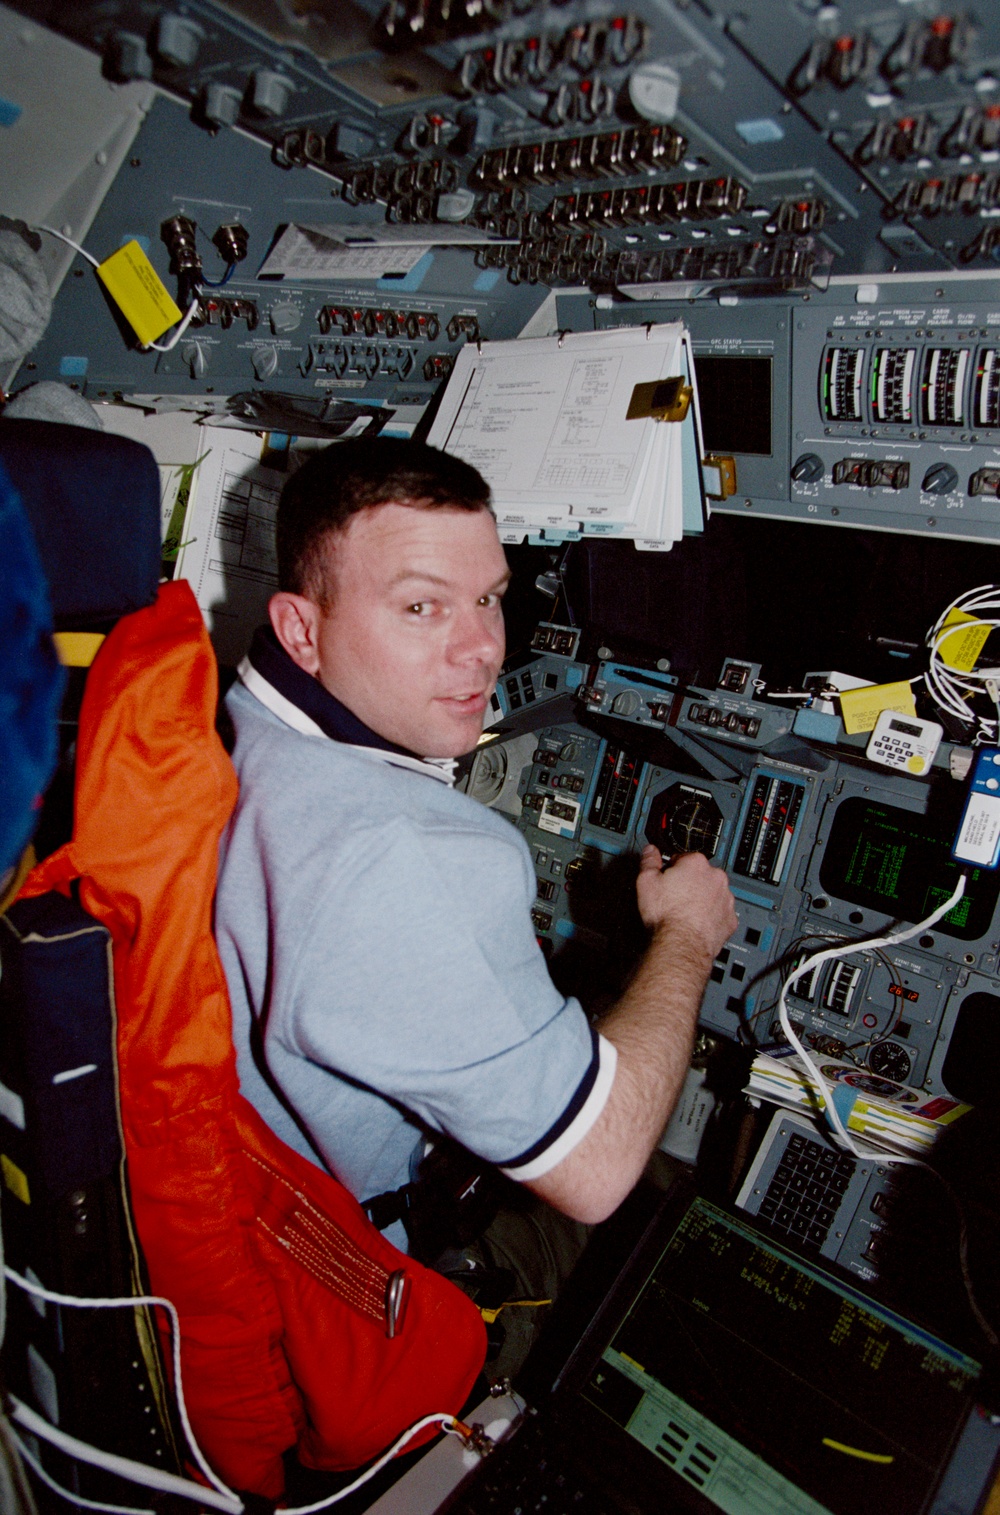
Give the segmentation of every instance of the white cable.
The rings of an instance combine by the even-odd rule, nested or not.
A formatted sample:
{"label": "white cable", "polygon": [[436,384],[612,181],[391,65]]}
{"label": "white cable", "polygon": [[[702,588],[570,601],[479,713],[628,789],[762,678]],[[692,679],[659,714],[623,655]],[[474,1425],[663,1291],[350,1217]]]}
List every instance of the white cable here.
{"label": "white cable", "polygon": [[157,1469],[122,1456],[97,1449],[53,1425],[10,1392],[11,1420],[72,1457],[120,1477],[167,1494],[172,1494],[200,1503],[204,1508],[222,1511],[226,1515],[242,1515],[243,1501],[232,1492],[225,1496],[181,1476]]}
{"label": "white cable", "polygon": [[[154,349],[160,352],[170,352],[184,335],[198,308],[199,302],[197,295],[191,302],[170,340],[163,344],[153,341],[142,346],[141,351],[147,351]],[[57,229],[38,222],[36,229],[47,233],[66,243],[89,262],[95,269],[100,267],[98,260],[72,239]]]}
{"label": "white cable", "polygon": [[[778,1004],[779,1020],[785,1037],[795,1049],[807,1070],[814,1088],[820,1099],[820,1107],[833,1129],[835,1140],[862,1160],[872,1155],[858,1147],[845,1127],[835,1106],[833,1092],[792,1026],[787,1005],[787,995],[792,985],[826,962],[845,957],[854,952],[872,950],[901,943],[928,929],[944,917],[964,896],[967,876],[962,872],[953,895],[924,920],[903,930],[880,937],[847,941],[811,955],[795,966],[783,983]],[[916,1157],[886,1153],[882,1159],[891,1164],[925,1166],[923,1160]]]}
{"label": "white cable", "polygon": [[161,352],[169,352],[174,348],[184,335],[199,306],[199,300],[196,295],[192,300],[188,308],[176,329],[173,335],[167,343],[160,343],[153,341],[145,345],[141,350],[146,351],[151,349]]}
{"label": "white cable", "polygon": [[[978,668],[973,672],[953,668],[942,655],[941,648],[954,634],[985,626],[989,631],[1000,625],[1000,586],[986,584],[965,592],[947,606],[926,634],[925,642],[930,654],[925,679],[928,692],[941,709],[966,725],[976,724],[975,742],[996,741],[1000,736],[1000,709],[993,699],[997,714],[996,720],[978,715],[970,708],[969,699],[975,695],[989,694],[988,684],[1000,675],[1000,668]],[[972,619],[946,626],[947,619],[956,609]]]}
{"label": "white cable", "polygon": [[5,1265],[4,1275],[28,1293],[55,1304],[81,1308],[114,1308],[161,1307],[167,1310],[170,1321],[175,1395],[180,1417],[190,1450],[199,1468],[215,1489],[232,1503],[224,1508],[242,1508],[236,1495],[214,1472],[205,1458],[195,1438],[188,1418],[182,1381],[180,1324],[176,1309],[171,1300],[158,1296],[140,1296],[97,1298],[82,1297],[57,1293],[32,1282]]}
{"label": "white cable", "polygon": [[457,1428],[454,1414],[438,1412],[424,1417],[405,1431],[390,1448],[355,1481],[333,1495],[310,1505],[297,1507],[282,1511],[282,1515],[313,1515],[355,1492],[373,1477],[418,1433],[433,1424],[439,1424],[445,1432],[459,1436],[465,1442],[465,1438]]}
{"label": "white cable", "polygon": [[82,1508],[104,1512],[110,1515],[157,1515],[153,1510],[143,1507],[123,1506],[91,1500],[72,1492],[56,1482],[13,1429],[10,1426],[10,1436],[19,1454],[43,1483],[51,1490],[68,1501]]}
{"label": "white cable", "polygon": [[38,222],[35,229],[48,233],[65,243],[82,256],[95,268],[99,267],[98,260],[71,238],[55,228]]}
{"label": "white cable", "polygon": [[[227,1515],[242,1515],[245,1506],[236,1494],[227,1499],[191,1481],[110,1453],[100,1452],[74,1437],[52,1426],[11,1393],[12,1419],[68,1455],[134,1482],[197,1502],[210,1509],[223,1511]],[[413,1437],[431,1425],[438,1424],[445,1432],[466,1439],[457,1429],[454,1416],[447,1411],[426,1416],[406,1430],[378,1460],[347,1487],[314,1504],[285,1511],[283,1515],[309,1515],[327,1508],[354,1493],[381,1471]],[[153,1511],[140,1507],[114,1505],[88,1500],[72,1493],[54,1481],[14,1432],[19,1450],[44,1483],[55,1492],[81,1507],[116,1515],[156,1515]]]}
{"label": "white cable", "polygon": [[[189,1422],[183,1395],[180,1358],[180,1327],[175,1306],[163,1296],[141,1296],[118,1298],[88,1298],[62,1294],[37,1285],[5,1265],[2,1273],[25,1291],[55,1304],[88,1308],[119,1308],[157,1305],[169,1311],[177,1406],[190,1448],[202,1471],[214,1487],[214,1491],[181,1477],[113,1454],[100,1451],[53,1427],[11,1394],[14,1418],[30,1430],[73,1456],[130,1480],[190,1499],[201,1499],[206,1506],[233,1515],[240,1515],[244,1508],[239,1496],[216,1476],[200,1451]],[[460,1436],[454,1414],[436,1411],[410,1426],[384,1454],[349,1486],[317,1503],[287,1511],[284,1515],[311,1515],[345,1498],[368,1482],[418,1433],[435,1423],[447,1432]],[[83,1501],[85,1507],[109,1511],[116,1515],[132,1515],[131,1507],[101,1505]],[[81,1502],[40,1472],[46,1483],[75,1502]],[[153,1515],[136,1507],[134,1515]],[[37,1463],[28,1456],[33,1468]]]}

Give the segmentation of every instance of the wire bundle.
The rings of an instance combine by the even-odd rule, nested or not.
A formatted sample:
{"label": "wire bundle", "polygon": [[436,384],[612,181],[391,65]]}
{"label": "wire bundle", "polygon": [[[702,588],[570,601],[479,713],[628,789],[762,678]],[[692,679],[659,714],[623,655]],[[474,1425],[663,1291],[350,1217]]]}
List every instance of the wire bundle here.
{"label": "wire bundle", "polygon": [[[1000,626],[1000,585],[984,585],[965,592],[949,604],[926,634],[925,641],[930,653],[925,682],[928,693],[941,710],[965,725],[976,725],[974,743],[996,742],[1000,731],[1000,668],[980,668],[967,672],[954,668],[941,653],[947,640],[979,627],[994,628]],[[996,713],[992,718],[978,714],[969,706],[976,695],[990,699]],[[947,619],[956,610],[971,618],[946,626]]]}
{"label": "wire bundle", "polygon": [[[962,873],[951,896],[922,921],[911,926],[879,937],[847,941],[810,955],[791,969],[783,984],[778,1005],[779,1022],[786,1039],[793,1047],[807,1070],[809,1080],[819,1097],[820,1107],[830,1126],[833,1139],[860,1159],[871,1154],[858,1146],[848,1132],[836,1108],[830,1087],[791,1024],[787,996],[794,984],[824,963],[845,957],[854,952],[871,951],[905,942],[936,924],[964,897],[967,876]],[[921,1160],[904,1155],[886,1152],[880,1155],[886,1163],[925,1166]]]}

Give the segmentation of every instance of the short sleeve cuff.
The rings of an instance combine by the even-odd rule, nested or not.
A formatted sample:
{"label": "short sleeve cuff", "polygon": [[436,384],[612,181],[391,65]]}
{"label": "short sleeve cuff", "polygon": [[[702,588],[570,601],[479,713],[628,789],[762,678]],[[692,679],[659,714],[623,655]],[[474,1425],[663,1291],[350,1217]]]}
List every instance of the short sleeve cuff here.
{"label": "short sleeve cuff", "polygon": [[502,1173],[519,1182],[530,1182],[550,1172],[583,1140],[603,1111],[613,1084],[617,1060],[617,1050],[611,1042],[592,1030],[592,1059],[585,1074],[561,1116],[542,1138],[520,1156],[500,1166]]}

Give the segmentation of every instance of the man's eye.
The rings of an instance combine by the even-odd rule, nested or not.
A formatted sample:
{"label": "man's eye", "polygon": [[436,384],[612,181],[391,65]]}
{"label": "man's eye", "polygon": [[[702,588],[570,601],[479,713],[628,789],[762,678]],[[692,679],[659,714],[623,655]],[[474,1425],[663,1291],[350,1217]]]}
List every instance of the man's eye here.
{"label": "man's eye", "polygon": [[407,606],[407,612],[416,616],[426,616],[430,614],[433,608],[432,602],[415,602]]}

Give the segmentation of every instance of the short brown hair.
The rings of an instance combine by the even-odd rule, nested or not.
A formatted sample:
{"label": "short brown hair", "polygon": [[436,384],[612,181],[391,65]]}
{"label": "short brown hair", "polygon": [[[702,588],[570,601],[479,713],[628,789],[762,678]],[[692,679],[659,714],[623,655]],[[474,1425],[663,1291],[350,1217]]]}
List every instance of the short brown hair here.
{"label": "short brown hair", "polygon": [[330,536],[343,530],[353,515],[381,504],[395,503],[423,508],[438,507],[476,511],[491,509],[490,487],[474,467],[436,448],[404,439],[379,437],[354,439],[333,444],[312,456],[286,483],[278,506],[276,531],[279,589],[307,596],[325,606],[330,595],[324,550]]}

